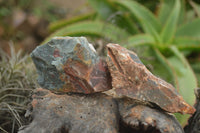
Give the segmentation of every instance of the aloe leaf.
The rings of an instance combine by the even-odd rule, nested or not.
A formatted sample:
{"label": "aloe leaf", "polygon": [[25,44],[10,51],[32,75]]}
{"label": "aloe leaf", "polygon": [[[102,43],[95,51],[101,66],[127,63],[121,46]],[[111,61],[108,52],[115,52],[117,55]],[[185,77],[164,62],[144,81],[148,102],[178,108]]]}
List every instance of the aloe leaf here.
{"label": "aloe leaf", "polygon": [[71,18],[72,19],[65,19],[54,22],[50,24],[48,28],[50,32],[53,32],[65,26],[78,22],[90,19],[94,17],[95,15],[95,13],[91,13],[89,14],[83,15]]}
{"label": "aloe leaf", "polygon": [[173,44],[177,45],[175,46],[185,45],[186,44],[190,46],[191,45],[196,45],[200,46],[200,38],[185,37],[184,37],[177,37],[173,40]]}
{"label": "aloe leaf", "polygon": [[49,36],[42,44],[48,41],[53,37],[58,36],[85,36],[87,35],[93,37],[103,37],[110,40],[115,42],[119,42],[119,40],[123,40],[129,36],[129,35],[127,32],[120,28],[110,24],[98,21],[84,21],[86,22],[82,22],[67,26],[57,31]]}
{"label": "aloe leaf", "polygon": [[200,23],[200,18],[197,18],[190,22],[181,26],[177,29],[176,36],[179,37],[184,36],[182,37],[186,36],[187,37],[200,38],[200,25],[199,27]]}
{"label": "aloe leaf", "polygon": [[148,44],[153,44],[155,41],[153,37],[151,35],[147,34],[139,34],[132,36],[128,38],[127,43],[128,44],[124,46],[128,48],[130,47],[132,47]]}
{"label": "aloe leaf", "polygon": [[181,7],[179,17],[178,25],[183,24],[181,23],[185,22],[185,17],[187,12],[186,7],[186,0],[180,0]]}
{"label": "aloe leaf", "polygon": [[172,39],[174,36],[177,26],[179,15],[181,6],[180,4],[180,0],[176,0],[175,4],[170,14],[170,15],[167,20],[164,27],[163,28],[161,33],[161,37],[164,44],[170,43]]}
{"label": "aloe leaf", "polygon": [[174,68],[173,67],[164,55],[155,47],[153,47],[153,50],[156,56],[159,61],[166,69],[170,75],[176,88],[178,88],[178,78]]}
{"label": "aloe leaf", "polygon": [[198,39],[199,38],[184,37],[176,37],[173,41],[173,45],[174,43],[179,50],[196,51],[200,51],[200,38]]}
{"label": "aloe leaf", "polygon": [[200,44],[198,45],[196,45],[192,44],[194,45],[182,44],[184,45],[180,45],[176,47],[180,50],[193,51],[199,52],[200,50]]}
{"label": "aloe leaf", "polygon": [[[168,58],[168,60],[173,67],[176,71],[176,72],[178,79],[178,87],[180,88],[177,88],[179,93],[181,94],[186,102],[193,106],[195,102],[195,100],[194,89],[197,88],[197,80],[195,75],[192,69],[187,61],[180,51],[174,46],[170,46],[171,50],[174,54],[175,56]],[[182,125],[184,125],[186,124],[189,117],[188,115],[178,115],[177,117],[179,121]]]}
{"label": "aloe leaf", "polygon": [[165,24],[165,22],[166,22],[168,17],[169,17],[171,10],[171,9],[173,6],[175,2],[175,0],[160,0],[161,2],[160,3],[160,7],[158,13],[158,19],[160,20],[161,24]]}
{"label": "aloe leaf", "polygon": [[[159,10],[158,13],[158,17],[161,23],[162,24],[164,25],[167,20],[168,17],[170,16],[172,8],[174,5],[176,1],[177,0],[159,0],[161,1],[160,4]],[[185,0],[180,0],[181,6],[179,18],[179,23],[182,23],[184,21],[185,11]]]}
{"label": "aloe leaf", "polygon": [[117,6],[113,6],[115,5],[109,1],[111,0],[88,0],[89,3],[93,8],[100,16],[102,19],[109,22],[117,25],[122,28],[126,30],[130,33],[133,34],[137,33],[138,30],[137,29],[135,25],[132,21],[128,15],[121,11],[122,10],[117,9]]}
{"label": "aloe leaf", "polygon": [[144,21],[142,22],[141,23],[145,29],[146,33],[148,33],[154,37],[155,43],[158,43],[156,44],[160,45],[162,41],[160,36],[156,30],[151,26],[151,23],[150,25],[148,21]]}
{"label": "aloe leaf", "polygon": [[[122,1],[114,1],[118,4],[126,9],[128,9],[131,13],[132,14],[141,22],[148,22],[151,26],[156,32],[160,32],[161,28],[161,24],[160,23],[156,18],[152,12],[150,11],[145,7],[135,1],[127,0],[122,0],[124,1],[120,0]],[[142,25],[142,27],[145,31],[147,26]]]}
{"label": "aloe leaf", "polygon": [[115,9],[115,8],[109,0],[88,0],[89,4],[93,7],[95,11],[97,11],[100,16],[105,20],[112,14],[117,11]]}
{"label": "aloe leaf", "polygon": [[[175,56],[169,57],[171,58],[166,58],[160,53],[158,49],[154,48],[155,53],[157,57],[159,60],[168,71],[171,75],[174,81],[174,84],[177,90],[183,97],[185,101],[191,105],[193,105],[195,101],[194,90],[197,86],[197,81],[195,76],[190,66],[184,56],[180,53],[176,47],[172,46],[171,49],[174,54],[175,52]],[[176,113],[178,114],[175,114],[177,118],[183,127],[185,125],[189,117],[187,114],[183,115]]]}

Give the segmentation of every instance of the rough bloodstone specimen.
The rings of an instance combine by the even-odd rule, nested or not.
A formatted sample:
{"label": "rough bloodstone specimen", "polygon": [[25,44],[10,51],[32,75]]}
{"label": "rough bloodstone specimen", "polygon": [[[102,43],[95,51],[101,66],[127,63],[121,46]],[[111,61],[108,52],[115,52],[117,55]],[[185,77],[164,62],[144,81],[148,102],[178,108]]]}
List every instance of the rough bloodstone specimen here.
{"label": "rough bloodstone specimen", "polygon": [[113,89],[112,92],[114,96],[121,97],[127,97],[145,102],[149,102],[157,105],[166,111],[171,112],[189,113],[190,114],[194,113],[195,109],[185,102],[181,96],[180,96],[172,85],[159,78],[158,78],[151,73],[142,63],[138,57],[135,53],[124,48],[117,44],[108,44],[107,47],[108,51],[108,55],[107,62],[110,73],[111,73]]}
{"label": "rough bloodstone specimen", "polygon": [[32,53],[31,56],[35,64],[37,71],[39,75],[38,82],[40,86],[46,89],[63,92],[75,92],[89,94],[89,93],[105,91],[106,90],[111,89],[111,83],[109,74],[108,69],[106,63],[99,58],[95,50],[92,45],[88,43],[87,39],[83,37],[55,37],[49,42],[36,48]]}
{"label": "rough bloodstone specimen", "polygon": [[31,111],[27,111],[26,116],[32,116],[33,120],[29,125],[22,127],[19,133],[79,133],[139,133],[143,132],[154,133],[184,133],[183,129],[174,117],[170,115],[165,112],[154,109],[147,106],[141,105],[133,100],[121,99],[114,99],[113,97],[100,93],[84,95],[85,94],[70,94],[58,95],[51,92],[45,89],[38,88],[34,92]]}

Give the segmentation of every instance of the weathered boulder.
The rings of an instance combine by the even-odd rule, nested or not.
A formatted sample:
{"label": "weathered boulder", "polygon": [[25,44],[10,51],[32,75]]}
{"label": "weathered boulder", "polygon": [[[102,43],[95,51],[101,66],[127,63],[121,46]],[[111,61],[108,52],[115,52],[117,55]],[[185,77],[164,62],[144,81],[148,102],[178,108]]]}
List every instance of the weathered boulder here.
{"label": "weathered boulder", "polygon": [[107,66],[105,62],[99,58],[93,46],[89,44],[86,38],[82,37],[55,37],[49,42],[43,45],[37,47],[31,54],[31,56],[39,74],[38,81],[41,87],[54,91],[61,92],[75,92],[88,94],[90,93],[99,92],[111,89],[111,85],[110,76]]}
{"label": "weathered boulder", "polygon": [[175,118],[167,113],[141,104],[135,100],[121,99],[116,99],[112,97],[102,93],[90,94],[87,95],[83,94],[71,94],[57,95],[46,89],[38,88],[34,92],[32,103],[32,109],[27,112],[26,116],[31,116],[33,119],[30,124],[20,128],[19,133],[79,133],[184,133],[183,129]]}

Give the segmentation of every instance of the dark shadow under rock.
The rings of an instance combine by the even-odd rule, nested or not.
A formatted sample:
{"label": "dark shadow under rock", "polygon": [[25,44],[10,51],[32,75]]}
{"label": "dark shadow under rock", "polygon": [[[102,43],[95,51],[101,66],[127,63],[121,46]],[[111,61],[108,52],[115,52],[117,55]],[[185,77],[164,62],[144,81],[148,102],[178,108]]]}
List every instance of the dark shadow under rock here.
{"label": "dark shadow under rock", "polygon": [[29,125],[25,126],[20,129],[19,133],[36,133],[40,132],[47,133],[130,133],[168,133],[183,133],[182,128],[174,117],[164,112],[149,107],[144,105],[139,105],[139,103],[132,100],[130,101],[126,99],[115,99],[105,94],[99,93],[92,94],[88,95],[84,94],[72,94],[58,95],[51,92],[47,90],[39,88],[35,90],[33,97],[32,104],[32,110],[30,115],[33,119]]}
{"label": "dark shadow under rock", "polygon": [[[121,132],[119,133],[129,133],[129,131],[134,131],[137,133],[183,133],[183,129],[175,118],[175,117],[161,110],[155,109],[149,107],[144,104],[143,105],[138,101],[133,102],[132,100],[124,98],[125,99],[120,99],[118,102],[119,109],[122,121],[122,124],[125,125],[126,128],[120,126]],[[128,127],[129,130],[124,132],[125,129],[126,131]]]}
{"label": "dark shadow under rock", "polygon": [[196,92],[196,103],[195,105],[196,111],[189,120],[188,123],[188,125],[184,128],[185,132],[186,133],[200,133],[200,88],[198,88]]}

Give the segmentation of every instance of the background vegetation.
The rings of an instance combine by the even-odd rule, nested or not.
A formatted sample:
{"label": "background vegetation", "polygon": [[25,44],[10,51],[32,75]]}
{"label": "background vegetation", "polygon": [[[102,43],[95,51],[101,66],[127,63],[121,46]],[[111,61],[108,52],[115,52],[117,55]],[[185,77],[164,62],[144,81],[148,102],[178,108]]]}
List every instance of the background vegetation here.
{"label": "background vegetation", "polygon": [[18,129],[20,127],[26,123],[24,116],[25,110],[27,110],[27,106],[30,101],[30,95],[32,91],[36,86],[36,72],[33,68],[33,64],[30,62],[30,58],[26,55],[22,57],[21,51],[17,52],[16,53],[12,44],[10,44],[10,51],[11,55],[9,55],[2,50],[0,48],[0,82],[0,115],[1,119],[0,120],[0,131],[3,132],[16,132]]}
{"label": "background vegetation", "polygon": [[[37,41],[32,43],[40,42],[42,44],[54,36],[87,36],[95,46],[100,55],[105,56],[105,45],[109,42],[118,43],[123,46],[136,52],[151,72],[160,77],[173,84],[186,101],[192,105],[195,103],[195,97],[194,92],[200,82],[200,1],[184,0],[158,0],[154,1],[148,0],[87,0],[86,8],[91,9],[86,13],[82,13],[78,16],[72,17],[69,19],[58,20],[64,16],[58,13],[51,13],[52,9],[56,9],[56,7],[48,6],[44,9],[39,8],[35,9],[31,6],[31,1],[21,2],[24,4],[19,4],[23,10],[29,9],[29,12],[34,13],[37,18],[46,18],[45,21],[49,22],[48,32],[40,35],[41,31],[34,31],[34,35]],[[9,56],[2,52],[1,54],[1,63],[3,64],[1,68],[1,80],[0,97],[0,101],[6,97],[9,99],[10,91],[3,91],[7,88],[18,88],[22,89],[33,88],[35,85],[31,79],[36,79],[31,77],[34,75],[35,71],[31,74],[27,71],[30,64],[29,58],[24,57],[15,59],[15,56],[19,57],[20,53],[12,54]],[[14,96],[10,99],[17,101],[16,107],[12,104],[5,104],[3,100],[2,102],[5,108],[13,114],[8,117],[7,121],[10,125],[8,118],[16,122],[20,126],[19,119],[12,110],[23,105],[27,105],[27,101],[23,103],[20,99],[23,98],[27,98],[27,91],[23,90],[23,92],[16,91],[12,91]],[[14,41],[20,38],[17,36],[24,37],[19,35],[18,31],[14,30],[7,25],[8,31],[3,34],[4,38],[12,38],[14,34]],[[4,8],[0,8],[0,18],[8,18],[12,11],[6,9],[13,9],[16,5],[9,5]],[[176,114],[177,118],[183,126],[185,125],[189,116],[185,115]],[[20,81],[12,81],[8,73],[12,73],[16,70],[24,73],[21,75],[17,74],[12,78]],[[13,62],[18,63],[17,67],[13,67],[13,63],[9,66],[5,65],[5,61]],[[0,130],[5,130],[5,123],[0,124]],[[0,22],[1,25],[7,24],[4,22]],[[13,53],[13,47],[12,49],[10,53]],[[14,112],[20,112],[18,109]],[[31,51],[36,45],[29,50]],[[28,63],[24,65],[26,61]]]}

